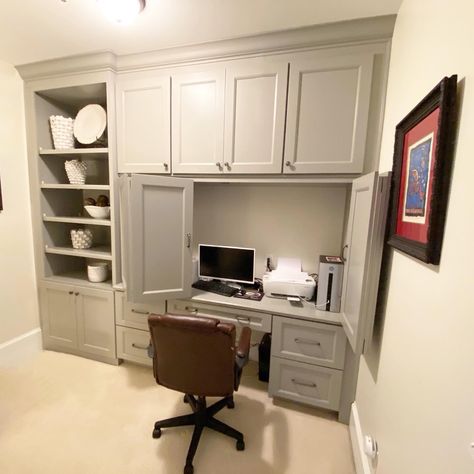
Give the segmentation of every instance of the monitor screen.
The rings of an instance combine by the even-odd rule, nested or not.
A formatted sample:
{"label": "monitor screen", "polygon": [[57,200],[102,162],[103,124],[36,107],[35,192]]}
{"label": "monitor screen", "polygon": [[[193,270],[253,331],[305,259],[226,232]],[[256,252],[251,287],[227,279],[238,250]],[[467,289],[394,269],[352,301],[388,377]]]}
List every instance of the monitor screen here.
{"label": "monitor screen", "polygon": [[199,278],[211,278],[242,283],[254,284],[255,249],[233,247],[219,246],[199,244]]}

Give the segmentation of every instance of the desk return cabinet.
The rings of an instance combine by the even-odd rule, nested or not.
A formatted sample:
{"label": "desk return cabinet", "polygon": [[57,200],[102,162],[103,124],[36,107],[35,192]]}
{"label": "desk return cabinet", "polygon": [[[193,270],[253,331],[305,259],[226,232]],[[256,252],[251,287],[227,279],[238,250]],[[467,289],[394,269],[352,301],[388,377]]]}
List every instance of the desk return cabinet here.
{"label": "desk return cabinet", "polygon": [[[132,304],[147,305],[151,308],[168,300],[168,312],[185,313],[214,317],[263,332],[273,332],[273,339],[269,394],[330,409],[343,411],[342,419],[348,419],[349,408],[354,398],[359,359],[366,339],[370,337],[372,331],[383,244],[390,177],[372,173],[353,180],[343,256],[345,261],[341,309],[338,319],[341,325],[321,322],[321,318],[300,318],[290,310],[278,315],[261,310],[254,311],[234,303],[215,305],[192,300],[191,276],[192,258],[193,183],[191,179],[141,175],[123,176],[122,188],[127,195],[121,202],[124,221],[124,267],[128,299]],[[118,335],[130,334],[145,327],[126,323],[128,330],[118,328]],[[123,348],[129,344],[135,349],[139,342],[131,343],[125,340],[118,345]],[[346,340],[351,345],[346,351]],[[136,319],[136,311],[131,317]]]}

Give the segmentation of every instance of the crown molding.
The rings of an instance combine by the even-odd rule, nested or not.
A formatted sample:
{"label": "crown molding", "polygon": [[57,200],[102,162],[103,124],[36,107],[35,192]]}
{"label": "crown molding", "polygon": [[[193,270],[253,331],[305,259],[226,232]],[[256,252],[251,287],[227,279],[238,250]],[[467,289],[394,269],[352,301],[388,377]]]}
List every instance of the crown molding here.
{"label": "crown molding", "polygon": [[241,56],[258,55],[306,49],[314,49],[322,47],[390,40],[393,34],[396,15],[382,16],[316,25],[261,34],[170,48],[147,52],[123,55],[119,56],[110,51],[74,56],[17,66],[18,73],[26,81],[62,75],[104,71],[123,72],[195,62],[234,58]]}

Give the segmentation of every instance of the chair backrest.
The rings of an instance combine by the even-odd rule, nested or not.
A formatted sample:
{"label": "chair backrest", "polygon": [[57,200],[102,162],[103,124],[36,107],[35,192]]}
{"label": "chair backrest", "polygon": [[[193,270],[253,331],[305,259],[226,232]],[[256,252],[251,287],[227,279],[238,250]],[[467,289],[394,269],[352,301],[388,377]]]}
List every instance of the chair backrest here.
{"label": "chair backrest", "polygon": [[215,319],[180,315],[150,315],[148,320],[154,351],[153,365],[155,378],[158,384],[181,392],[198,396],[224,396],[231,395],[234,389],[235,345],[235,325],[223,323]]}

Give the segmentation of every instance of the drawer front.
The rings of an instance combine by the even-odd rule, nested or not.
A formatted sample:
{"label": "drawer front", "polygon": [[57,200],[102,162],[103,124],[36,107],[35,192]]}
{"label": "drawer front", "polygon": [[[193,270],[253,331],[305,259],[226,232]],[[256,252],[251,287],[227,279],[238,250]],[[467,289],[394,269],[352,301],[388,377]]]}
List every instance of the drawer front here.
{"label": "drawer front", "polygon": [[122,359],[131,361],[149,366],[152,366],[152,359],[148,358],[147,349],[150,342],[150,335],[148,331],[145,331],[134,329],[117,326],[116,328],[117,342],[117,357]]}
{"label": "drawer front", "polygon": [[310,405],[338,411],[339,407],[343,371],[335,369],[331,369],[279,358],[272,356],[270,370],[269,395],[288,399]]}
{"label": "drawer front", "polygon": [[166,301],[152,305],[135,303],[128,302],[124,292],[115,292],[116,318],[116,323],[120,325],[148,331],[148,317],[151,313],[158,314],[165,314],[166,310]]}
{"label": "drawer front", "polygon": [[272,326],[272,315],[265,313],[261,313],[252,311],[242,310],[238,308],[227,308],[219,306],[193,302],[188,300],[172,300],[168,302],[168,312],[172,314],[185,314],[215,318],[223,322],[228,322],[233,324],[237,327],[242,327],[247,326],[256,331],[271,332]]}
{"label": "drawer front", "polygon": [[344,331],[342,327],[333,325],[292,319],[288,318],[275,316],[273,322],[272,349],[272,355],[275,356],[323,366],[332,368],[343,369],[346,344],[346,339]]}

